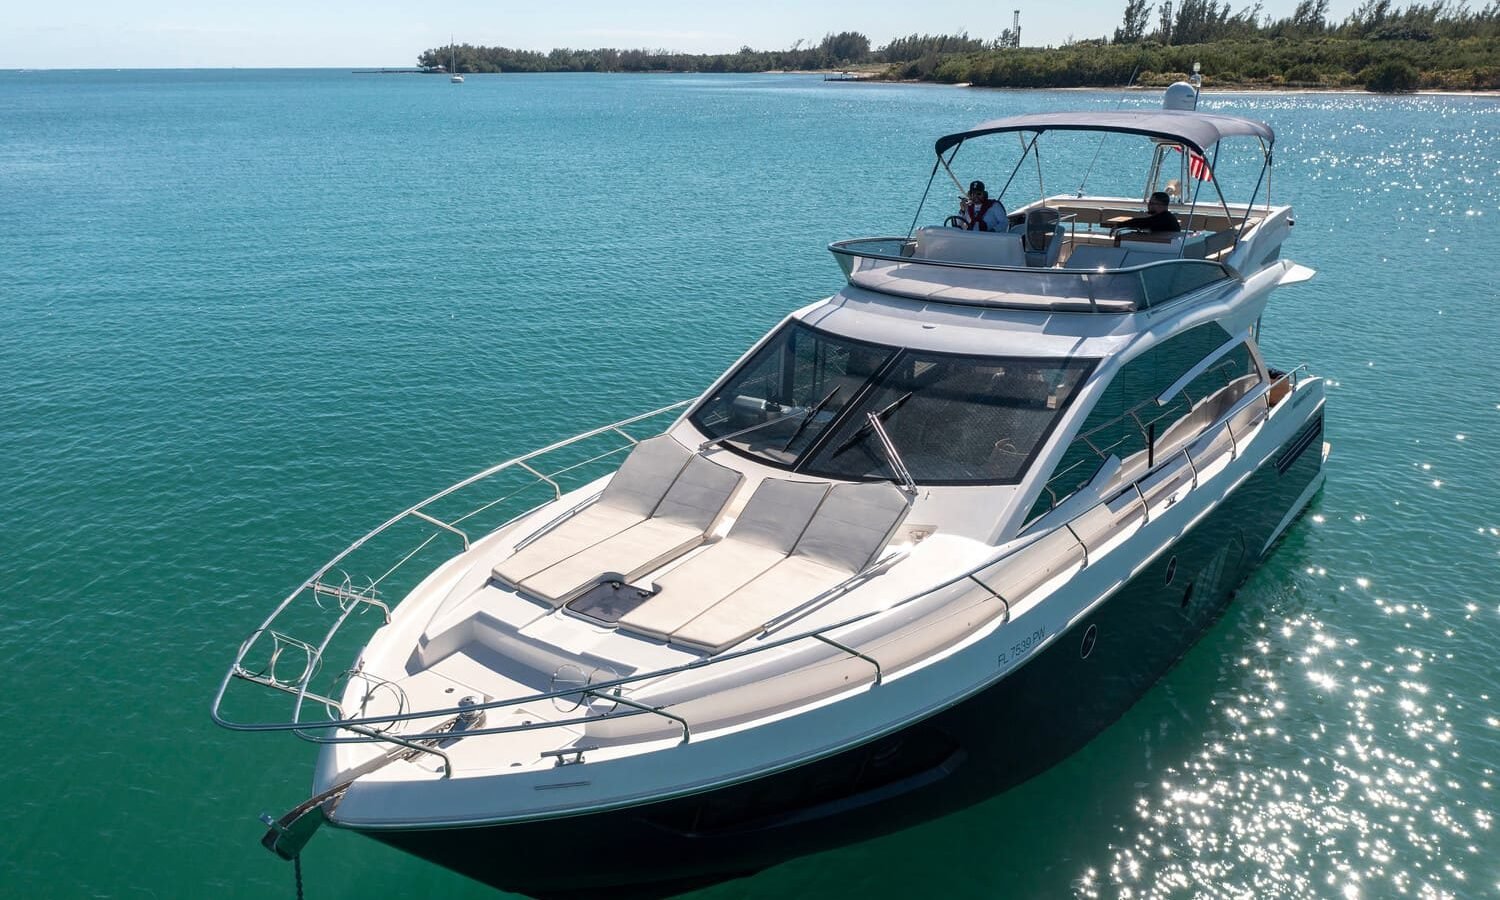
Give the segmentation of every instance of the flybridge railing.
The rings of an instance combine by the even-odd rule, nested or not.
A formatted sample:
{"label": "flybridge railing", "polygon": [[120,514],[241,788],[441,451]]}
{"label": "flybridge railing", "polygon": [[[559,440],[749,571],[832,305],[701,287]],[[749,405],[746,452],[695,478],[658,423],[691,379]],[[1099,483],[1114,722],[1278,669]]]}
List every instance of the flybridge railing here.
{"label": "flybridge railing", "polygon": [[[310,689],[331,639],[356,608],[378,608],[389,617],[389,608],[366,588],[347,587],[315,592],[315,585],[343,559],[395,523],[413,516],[439,499],[505,470],[521,467],[562,495],[558,477],[583,465],[573,461],[545,474],[534,464],[547,455],[611,432],[630,442],[603,456],[609,458],[636,442],[624,429],[683,408],[684,402],[578,436],[489,469],[402,513],[346,550],[296,590],[240,648],[215,697],[211,715],[220,726],[241,731],[291,731],[314,743],[391,743],[411,754],[428,753],[444,759],[443,778],[452,775],[451,762],[441,748],[453,739],[592,724],[607,718],[655,716],[674,724],[684,743],[692,739],[693,723],[671,711],[672,701],[656,706],[621,694],[630,685],[737,660],[801,641],[815,640],[874,666],[876,687],[886,674],[875,648],[862,648],[856,637],[836,633],[963,584],[966,592],[976,588],[1000,604],[1001,625],[1009,623],[1013,608],[1027,601],[1054,574],[1072,564],[1090,565],[1096,550],[1126,528],[1151,521],[1157,505],[1172,505],[1166,495],[1198,488],[1202,466],[1223,453],[1237,459],[1247,432],[1272,414],[1271,383],[1261,383],[1223,419],[1137,477],[1056,528],[1034,534],[975,567],[896,602],[811,629],[772,637],[803,616],[781,616],[764,624],[757,645],[677,665],[596,682],[582,675],[550,691],[438,709],[407,710],[404,692],[393,683],[352,668],[332,680],[335,688],[346,678],[361,678],[368,686],[366,700],[386,691],[395,709],[348,715],[331,690],[321,693]],[[238,679],[296,697],[292,720],[283,722],[239,722],[221,712],[228,687]],[[295,640],[272,628],[296,600],[310,592],[338,601],[335,623],[320,643]],[[550,700],[572,702],[581,715],[491,728],[484,727],[485,711]],[[561,766],[578,762],[593,746],[583,744],[544,753]],[[277,674],[277,658],[289,648],[300,654],[294,676]],[[399,722],[444,720],[425,731],[391,732]],[[327,720],[305,719],[301,708],[308,701],[325,709]],[[258,671],[248,660],[257,645],[271,655]],[[1294,391],[1301,387],[1292,372],[1275,382]],[[887,556],[863,576],[896,562]],[[798,611],[822,604],[816,597]]]}
{"label": "flybridge railing", "polygon": [[913,256],[917,242],[907,237],[874,237],[838,241],[829,245],[849,284],[879,292],[951,303],[1006,306],[1070,305],[1093,312],[1122,313],[1156,307],[1208,286],[1240,280],[1234,269],[1218,261],[1201,259],[1167,259],[1121,268],[1065,268],[1002,266]]}

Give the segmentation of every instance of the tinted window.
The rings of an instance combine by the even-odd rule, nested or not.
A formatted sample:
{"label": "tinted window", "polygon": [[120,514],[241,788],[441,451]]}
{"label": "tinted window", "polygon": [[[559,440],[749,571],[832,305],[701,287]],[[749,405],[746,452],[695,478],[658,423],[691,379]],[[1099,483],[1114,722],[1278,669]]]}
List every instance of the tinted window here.
{"label": "tinted window", "polygon": [[920,483],[1018,483],[1035,452],[1094,365],[1094,360],[1004,358],[948,355],[869,344],[831,335],[795,322],[787,325],[739,368],[689,418],[711,438],[722,439],[723,445],[785,469],[844,480],[895,479],[894,470],[868,420],[869,413],[877,413],[913,478]]}
{"label": "tinted window", "polygon": [[811,474],[842,479],[894,479],[894,470],[867,416],[877,414],[914,480],[919,483],[1015,483],[1093,365],[1091,360],[1048,360],[943,355],[911,350],[903,352],[852,414],[841,419],[804,469]]}
{"label": "tinted window", "polygon": [[1104,461],[1112,455],[1124,460],[1146,450],[1150,434],[1162,439],[1173,425],[1193,414],[1200,420],[1198,430],[1208,426],[1261,379],[1245,344],[1235,348],[1195,378],[1181,392],[1162,407],[1155,400],[1185,374],[1230,339],[1229,333],[1215,322],[1195,327],[1150,349],[1126,364],[1116,375],[1090,413],[1029,514],[1028,519],[1040,515],[1090,481]]}
{"label": "tinted window", "polygon": [[1166,433],[1166,429],[1189,416],[1195,416],[1205,428],[1225,412],[1261,380],[1247,346],[1240,344],[1187,384],[1177,396],[1154,412],[1152,421],[1157,423],[1156,434],[1160,436]]}
{"label": "tinted window", "polygon": [[790,465],[810,446],[862,388],[896,354],[894,349],[832,336],[794,322],[787,325],[726,381],[691,417],[691,421],[712,439],[744,431],[742,435],[725,440],[725,444],[779,464]]}

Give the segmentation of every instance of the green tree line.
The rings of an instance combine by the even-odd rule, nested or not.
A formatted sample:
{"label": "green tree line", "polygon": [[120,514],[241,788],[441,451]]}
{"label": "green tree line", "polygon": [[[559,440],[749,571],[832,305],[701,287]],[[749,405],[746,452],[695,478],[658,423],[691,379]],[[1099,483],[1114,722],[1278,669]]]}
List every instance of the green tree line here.
{"label": "green tree line", "polygon": [[457,71],[467,73],[534,72],[760,72],[778,70],[811,70],[834,69],[871,61],[872,53],[869,39],[856,31],[827,35],[816,45],[806,46],[800,41],[788,50],[759,51],[746,46],[732,54],[692,54],[661,50],[604,48],[587,50],[564,48],[543,52],[465,44],[425,50],[418,57],[418,65],[427,68],[448,67],[451,56],[455,58]]}
{"label": "green tree line", "polygon": [[419,54],[417,64],[426,69],[448,68],[451,58],[459,73],[540,72],[754,72],[800,70],[812,71],[905,62],[936,54],[945,55],[979,52],[1006,46],[1011,37],[1008,30],[990,43],[967,35],[913,35],[897,38],[877,50],[863,33],[849,31],[826,35],[818,44],[804,46],[801,40],[787,50],[759,51],[747,46],[732,54],[692,54],[661,50],[604,48],[588,50],[560,48],[545,52],[465,44],[426,50]]}
{"label": "green tree line", "polygon": [[[1367,0],[1341,22],[1328,19],[1329,0],[1300,0],[1292,14],[1277,20],[1263,14],[1259,1],[1235,11],[1228,0],[1179,0],[1173,4],[1126,0],[1122,22],[1110,34],[1068,41],[1059,48],[1022,47],[1009,30],[989,41],[967,35],[909,35],[875,48],[866,36],[853,30],[827,35],[816,44],[795,43],[790,49],[766,51],[745,47],[732,54],[693,54],[641,49],[555,49],[547,53],[463,44],[451,49],[460,72],[747,72],[865,68],[884,77],[1003,87],[1104,87],[1128,84],[1161,85],[1186,76],[1194,62],[1201,62],[1209,86],[1363,87],[1386,92],[1417,89],[1500,90],[1500,0],[1474,10],[1460,0],[1437,0],[1400,7],[1391,0]],[[450,47],[426,50],[417,57],[420,66],[434,68],[449,64]]]}
{"label": "green tree line", "polygon": [[1367,0],[1340,23],[1328,19],[1329,0],[1300,0],[1291,15],[1278,19],[1263,15],[1258,1],[1235,12],[1228,0],[1181,0],[1171,5],[1143,0],[1127,0],[1121,24],[1109,36],[1071,41],[1059,48],[1032,48],[933,55],[893,67],[893,77],[1004,87],[1115,86],[1130,82],[1159,86],[1187,76],[1194,62],[1201,62],[1207,84],[1261,87],[1359,87],[1388,92],[1418,89],[1500,90],[1500,0],[1476,10],[1449,0],[1398,7],[1390,0]]}

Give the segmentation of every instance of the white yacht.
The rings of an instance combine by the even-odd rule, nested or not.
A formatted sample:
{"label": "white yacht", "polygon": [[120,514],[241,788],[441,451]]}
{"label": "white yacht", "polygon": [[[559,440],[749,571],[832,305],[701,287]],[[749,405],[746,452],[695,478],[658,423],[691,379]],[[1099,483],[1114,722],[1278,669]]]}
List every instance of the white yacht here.
{"label": "white yacht", "polygon": [[[1264,123],[1195,111],[1178,85],[1162,110],[1040,114],[998,119],[939,139],[930,185],[1011,174],[1009,230],[981,232],[936,225],[830,245],[847,281],[834,295],[791,313],[698,397],[600,428],[504,462],[396,515],[306,580],[241,645],[212,706],[216,722],[239,731],[289,731],[320,745],[309,800],[270,824],[264,845],[291,860],[321,823],[358,831],[499,888],[538,896],[661,895],[754,872],[785,859],[909,826],[985,799],[1045,770],[1116,720],[1190,647],[1322,485],[1324,382],[1299,366],[1274,368],[1262,357],[1260,319],[1274,289],[1313,274],[1280,256],[1294,213],[1268,196],[1274,132]],[[1014,203],[1030,157],[1065,136],[1108,140],[1105,165],[1144,160],[1144,191],[1126,196],[1045,193]],[[1241,204],[1221,196],[1220,145],[1237,142],[1257,159],[1262,178]],[[1167,189],[1180,231],[1132,234],[1106,228]]]}

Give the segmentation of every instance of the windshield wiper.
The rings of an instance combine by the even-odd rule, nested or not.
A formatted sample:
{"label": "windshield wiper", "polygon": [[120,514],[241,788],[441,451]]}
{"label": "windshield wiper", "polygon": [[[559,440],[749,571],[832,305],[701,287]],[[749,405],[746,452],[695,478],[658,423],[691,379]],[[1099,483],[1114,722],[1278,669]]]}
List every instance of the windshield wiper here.
{"label": "windshield wiper", "polygon": [[742,429],[711,439],[700,444],[698,448],[699,453],[706,450],[714,445],[758,430],[777,423],[799,416],[807,415],[808,411],[804,409],[794,408],[790,411]]}
{"label": "windshield wiper", "polygon": [[897,478],[901,482],[900,487],[910,495],[915,496],[917,489],[913,479],[893,441],[882,424],[877,414],[867,414],[867,421],[871,428],[875,432]]}
{"label": "windshield wiper", "polygon": [[883,422],[886,417],[893,413],[912,397],[914,392],[909,391],[877,412],[868,414],[866,423],[858,429],[830,453],[830,458],[835,457],[846,451],[872,430],[872,424]]}
{"label": "windshield wiper", "polygon": [[841,390],[841,386],[835,386],[833,390],[817,403],[798,425],[792,434],[780,449],[785,453],[807,427],[825,408]]}

